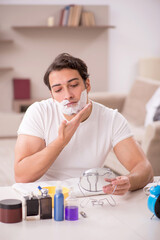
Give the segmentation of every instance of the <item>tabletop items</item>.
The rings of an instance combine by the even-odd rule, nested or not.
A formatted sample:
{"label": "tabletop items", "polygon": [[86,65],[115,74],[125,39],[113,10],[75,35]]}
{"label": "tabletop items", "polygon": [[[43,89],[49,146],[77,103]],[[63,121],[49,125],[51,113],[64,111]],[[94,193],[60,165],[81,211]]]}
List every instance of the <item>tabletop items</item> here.
{"label": "tabletop items", "polygon": [[157,175],[157,177],[154,177],[154,181],[152,183],[148,183],[143,189],[144,192],[148,197],[147,205],[149,210],[153,213],[153,215],[151,218],[152,220],[153,216],[155,216],[158,218],[160,218],[160,179]]}
{"label": "tabletop items", "polygon": [[40,219],[51,219],[52,217],[52,199],[50,195],[48,195],[48,189],[42,189],[39,185],[38,188],[41,192],[41,195],[39,199],[40,205]]}
{"label": "tabletop items", "polygon": [[54,220],[57,221],[63,221],[64,219],[64,196],[62,192],[62,188],[61,186],[57,186],[56,188],[56,192],[54,196]]}
{"label": "tabletop items", "polygon": [[7,223],[16,223],[22,221],[22,202],[20,200],[14,199],[6,199],[1,201],[0,202],[0,222]]}
{"label": "tabletop items", "polygon": [[[23,214],[23,219],[27,220],[46,219],[52,219],[52,208],[54,208],[54,220],[57,221],[61,221],[65,220],[72,221],[78,220],[78,206],[76,197],[73,193],[73,189],[70,193],[68,198],[66,198],[69,194],[65,194],[65,198],[62,189],[64,189],[60,186],[54,187],[56,190],[54,196],[51,197],[48,193],[48,189],[46,188],[41,188],[39,185],[38,188],[41,194],[37,196],[32,193],[30,195],[26,196],[23,197],[23,212],[22,209],[22,201],[15,199],[7,199],[0,201],[0,222],[7,223],[16,223],[22,221],[22,216]],[[54,198],[53,200],[52,202],[52,198]],[[66,187],[65,190],[66,192]]]}
{"label": "tabletop items", "polygon": [[115,175],[111,169],[107,168],[93,168],[88,170],[82,173],[84,174],[80,177],[79,183],[79,187],[81,191],[81,192],[85,192],[85,194],[83,193],[84,197],[86,193],[87,192],[96,193],[100,192],[103,192],[103,187],[111,183],[104,180],[107,179],[111,179],[115,178]]}
{"label": "tabletop items", "polygon": [[[108,203],[105,203],[103,207],[99,206],[95,206],[93,207],[91,203],[81,209],[80,202],[85,199],[89,199],[90,197],[78,198],[79,208],[79,220],[75,221],[67,221],[65,220],[60,222],[54,221],[54,219],[30,221],[24,220],[21,222],[13,224],[8,224],[0,222],[0,239],[12,240],[16,236],[17,240],[22,240],[20,239],[28,240],[28,236],[37,239],[43,239],[44,237],[48,240],[57,239],[63,239],[67,240],[74,239],[81,239],[86,238],[94,240],[101,239],[121,239],[125,240],[132,239],[159,240],[160,233],[159,220],[156,216],[151,220],[151,213],[147,206],[147,197],[142,189],[137,191],[129,192],[122,196],[114,196],[117,204],[113,209]],[[20,194],[10,187],[0,187],[0,200],[10,198],[19,198]],[[100,194],[99,196],[94,196],[94,198],[98,200],[102,198]]]}
{"label": "tabletop items", "polygon": [[78,202],[76,197],[73,191],[73,189],[71,189],[69,193],[69,195],[67,199],[66,198],[65,211],[65,220],[73,221],[78,220]]}
{"label": "tabletop items", "polygon": [[37,197],[32,195],[28,196],[25,196],[24,199],[25,200],[24,203],[24,219],[29,220],[39,219],[39,201]]}
{"label": "tabletop items", "polygon": [[[4,199],[0,201],[0,222],[7,223],[16,223],[22,221],[22,219],[28,220],[39,219],[52,219],[52,214],[54,211],[54,220],[59,221],[67,220],[70,221],[74,221],[79,219],[79,214],[86,219],[87,215],[81,211],[79,213],[79,206],[80,208],[84,200],[90,201],[88,200],[97,201],[101,203],[105,200],[112,206],[105,196],[105,198],[100,196],[99,194],[99,198],[87,198],[84,196],[82,200],[79,202],[74,188],[70,187],[68,188],[53,186],[45,187],[41,188],[41,187],[37,185],[38,189],[37,193],[23,194],[22,201],[15,199]],[[156,182],[148,184],[144,187],[144,192],[148,197],[148,208],[153,214],[155,216],[160,220],[160,180],[156,181]],[[88,178],[93,177],[93,171],[91,175],[87,175]],[[97,190],[100,185],[97,185]],[[5,196],[10,197],[10,194]],[[96,179],[96,183],[98,183],[97,178]],[[101,204],[98,204],[98,208]],[[92,183],[91,188],[92,190]],[[112,205],[115,206],[115,204]],[[147,204],[146,207],[147,210]]]}

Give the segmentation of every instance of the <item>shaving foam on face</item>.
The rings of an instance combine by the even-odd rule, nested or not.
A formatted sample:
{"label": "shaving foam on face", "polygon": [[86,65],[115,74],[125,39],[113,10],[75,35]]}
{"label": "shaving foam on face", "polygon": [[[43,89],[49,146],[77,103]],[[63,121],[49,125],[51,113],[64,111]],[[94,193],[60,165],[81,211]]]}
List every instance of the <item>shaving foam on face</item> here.
{"label": "shaving foam on face", "polygon": [[76,114],[81,110],[84,108],[87,103],[87,90],[85,89],[81,94],[80,100],[78,101],[79,102],[74,105],[76,106],[68,106],[66,105],[70,103],[70,101],[68,100],[63,100],[63,101],[59,103],[59,102],[55,100],[55,101],[59,107],[63,114],[70,115]]}

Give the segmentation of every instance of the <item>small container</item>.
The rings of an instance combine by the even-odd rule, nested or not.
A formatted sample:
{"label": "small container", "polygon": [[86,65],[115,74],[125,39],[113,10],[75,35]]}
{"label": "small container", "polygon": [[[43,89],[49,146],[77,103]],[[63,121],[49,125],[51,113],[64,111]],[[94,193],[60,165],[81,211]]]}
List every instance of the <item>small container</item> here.
{"label": "small container", "polygon": [[54,220],[57,221],[63,221],[64,219],[64,196],[62,192],[62,187],[59,186],[56,188],[56,192],[54,196]]}
{"label": "small container", "polygon": [[39,200],[40,202],[40,219],[51,219],[52,217],[52,198],[48,195],[44,196],[41,196]]}
{"label": "small container", "polygon": [[52,217],[52,200],[51,196],[48,195],[48,189],[44,188],[41,188],[39,185],[38,188],[41,192],[41,197],[39,198],[40,204],[40,219],[51,219]]}
{"label": "small container", "polygon": [[78,220],[78,201],[74,193],[73,192],[72,188],[71,191],[69,193],[69,197],[66,199],[65,204],[65,220],[73,221]]}
{"label": "small container", "polygon": [[36,196],[30,195],[32,196],[26,196],[24,197],[25,201],[25,202],[24,211],[25,209],[24,215],[24,219],[29,220],[34,220],[39,219],[39,200]]}
{"label": "small container", "polygon": [[1,201],[0,202],[0,222],[7,223],[17,223],[22,221],[22,202],[20,200],[14,199],[6,199]]}

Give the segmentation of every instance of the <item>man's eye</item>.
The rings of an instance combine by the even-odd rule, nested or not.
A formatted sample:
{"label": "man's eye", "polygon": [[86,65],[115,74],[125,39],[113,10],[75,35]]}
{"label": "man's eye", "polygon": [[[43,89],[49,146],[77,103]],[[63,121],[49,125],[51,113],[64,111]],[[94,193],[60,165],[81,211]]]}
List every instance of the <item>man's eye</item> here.
{"label": "man's eye", "polygon": [[54,91],[57,93],[61,91],[61,89],[60,89]]}
{"label": "man's eye", "polygon": [[74,84],[72,84],[71,87],[73,87],[73,88],[78,86],[78,83]]}

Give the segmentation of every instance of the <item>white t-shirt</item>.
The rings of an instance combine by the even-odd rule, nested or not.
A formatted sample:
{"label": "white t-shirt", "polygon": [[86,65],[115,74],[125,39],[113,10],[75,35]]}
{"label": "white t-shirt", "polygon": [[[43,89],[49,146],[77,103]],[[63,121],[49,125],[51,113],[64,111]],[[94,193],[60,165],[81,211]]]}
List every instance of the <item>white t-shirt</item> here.
{"label": "white t-shirt", "polygon": [[[92,111],[88,119],[81,123],[70,141],[66,147],[62,151],[52,165],[45,174],[40,180],[63,180],[74,177],[78,177],[86,170],[91,168],[102,167],[109,152],[116,144],[122,140],[132,136],[130,129],[126,120],[117,110],[113,110],[95,102],[92,102]],[[45,140],[46,146],[56,139],[58,135],[58,131],[61,121],[65,119],[58,106],[51,98],[46,100],[32,104],[27,110],[18,131],[18,134],[23,134],[35,136],[39,137]]]}

